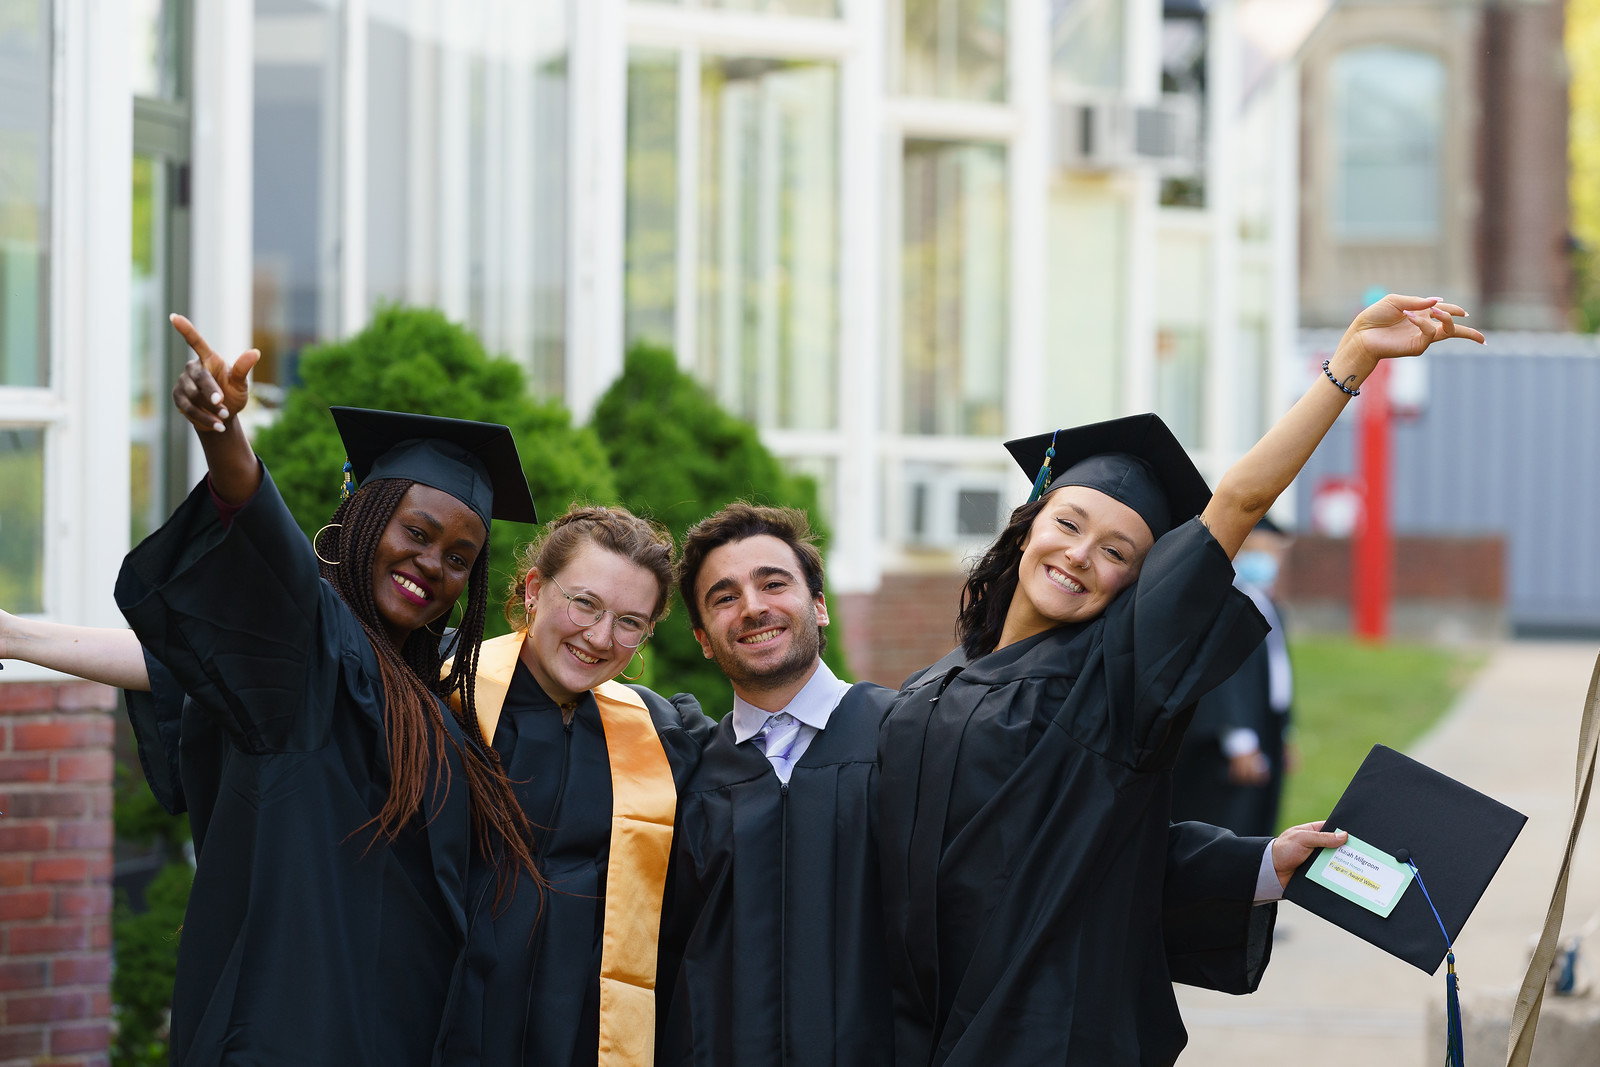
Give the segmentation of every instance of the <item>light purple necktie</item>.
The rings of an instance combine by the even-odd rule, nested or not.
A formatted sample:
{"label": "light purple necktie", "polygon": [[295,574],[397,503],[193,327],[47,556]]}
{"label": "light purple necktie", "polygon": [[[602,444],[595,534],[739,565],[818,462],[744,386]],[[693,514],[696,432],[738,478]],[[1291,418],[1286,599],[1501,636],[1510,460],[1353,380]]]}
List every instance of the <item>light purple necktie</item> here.
{"label": "light purple necktie", "polygon": [[780,713],[769,717],[756,738],[781,781],[787,784],[792,768],[792,753],[800,734],[802,723],[788,713]]}

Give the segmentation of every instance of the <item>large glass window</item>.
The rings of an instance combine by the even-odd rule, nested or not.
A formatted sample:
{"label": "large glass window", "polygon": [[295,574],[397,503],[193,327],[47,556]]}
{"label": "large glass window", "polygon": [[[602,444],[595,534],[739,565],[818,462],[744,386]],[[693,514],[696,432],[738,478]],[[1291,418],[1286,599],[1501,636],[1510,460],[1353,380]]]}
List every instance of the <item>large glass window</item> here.
{"label": "large glass window", "polygon": [[625,252],[625,334],[627,343],[645,342],[670,348],[675,345],[675,310],[677,286],[678,122],[678,53],[658,50],[636,50],[630,55],[628,75]]}
{"label": "large glass window", "polygon": [[909,95],[946,97],[990,101],[1004,100],[1007,87],[1007,0],[896,0],[890,11],[891,36],[897,28],[899,41],[894,57],[898,60],[898,90]]}
{"label": "large glass window", "polygon": [[1123,87],[1125,42],[1126,0],[1051,0],[1052,80],[1057,87],[1117,91]]}
{"label": "large glass window", "polygon": [[368,20],[366,283],[369,308],[381,301],[436,305],[476,330],[490,350],[509,355],[530,370],[536,390],[560,396],[564,377],[567,229],[567,62],[565,6],[560,0],[539,0],[507,6],[492,18],[487,4],[370,0]]}
{"label": "large glass window", "polygon": [[1108,419],[1119,413],[1124,344],[1128,214],[1126,200],[1111,184],[1099,179],[1060,180],[1051,191],[1045,375],[1044,387],[1052,401],[1046,408],[1047,421],[1068,425]]}
{"label": "large glass window", "polygon": [[767,428],[830,429],[836,422],[838,199],[838,77],[832,65],[741,58],[708,60],[701,71],[698,371],[724,405]]}
{"label": "large glass window", "polygon": [[1207,340],[1210,310],[1208,303],[1210,258],[1210,238],[1204,231],[1177,230],[1161,233],[1158,239],[1157,316],[1157,340],[1155,356],[1156,409],[1182,444],[1191,449],[1202,448],[1207,380]]}
{"label": "large glass window", "polygon": [[50,232],[51,4],[46,0],[11,0],[0,7],[0,386],[42,386],[48,384],[48,329]]}
{"label": "large glass window", "polygon": [[295,379],[295,363],[304,346],[334,335],[338,323],[340,146],[341,0],[255,0],[253,166],[253,344],[263,355],[254,373],[256,395],[269,402]]}
{"label": "large glass window", "polygon": [[184,4],[178,0],[127,0],[129,17],[130,73],[131,88],[134,96],[153,99],[176,100],[186,88],[180,83],[184,68],[183,55]]}
{"label": "large glass window", "polygon": [[1003,405],[1007,343],[1007,161],[1004,147],[929,141],[907,141],[903,153],[901,330],[903,347],[902,424],[904,432],[918,434],[997,435],[1004,431]]}
{"label": "large glass window", "polygon": [[1439,153],[1444,113],[1445,71],[1441,61],[1429,53],[1386,46],[1376,46],[1347,51],[1334,60],[1331,76],[1337,151],[1335,222],[1339,236],[1354,239],[1430,240],[1438,235],[1441,178]]}
{"label": "large glass window", "polygon": [[17,614],[35,614],[43,611],[44,522],[44,431],[38,428],[0,427],[0,533],[0,604]]}

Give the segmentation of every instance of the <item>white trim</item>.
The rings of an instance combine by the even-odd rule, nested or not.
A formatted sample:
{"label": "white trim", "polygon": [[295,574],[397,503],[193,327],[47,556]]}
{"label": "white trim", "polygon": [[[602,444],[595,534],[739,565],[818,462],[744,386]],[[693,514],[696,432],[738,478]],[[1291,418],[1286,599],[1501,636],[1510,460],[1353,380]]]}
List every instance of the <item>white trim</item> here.
{"label": "white trim", "polygon": [[1009,105],[913,97],[892,97],[885,100],[883,107],[885,124],[907,138],[956,141],[1009,142],[1022,130],[1018,111]]}
{"label": "white trim", "polygon": [[1206,214],[1209,224],[1210,301],[1208,310],[1206,366],[1202,376],[1205,386],[1201,436],[1204,450],[1212,457],[1211,476],[1215,480],[1242,451],[1237,440],[1239,390],[1233,387],[1239,376],[1239,260],[1237,170],[1234,145],[1239,130],[1242,93],[1239,80],[1240,62],[1236,0],[1212,0],[1207,16],[1207,134],[1205,188]]}
{"label": "white trim", "polygon": [[1050,12],[1047,0],[1008,0],[1010,95],[1019,124],[1008,153],[1009,275],[1005,289],[1008,299],[1007,384],[1002,418],[1009,434],[1021,435],[1045,431],[1044,396],[1038,384],[1045,379],[1045,294],[1048,283],[1049,261],[1047,245],[1051,159],[1050,144],[1052,109],[1050,105]]}
{"label": "white trim", "polygon": [[626,35],[628,45],[659,47],[685,47],[693,43],[706,52],[786,58],[841,59],[855,51],[857,35],[842,20],[780,15],[752,14],[645,3],[630,3],[625,5]]}
{"label": "white trim", "polygon": [[368,28],[367,0],[343,0],[341,127],[338,141],[342,154],[339,178],[342,190],[339,214],[340,250],[338,336],[348,336],[360,331],[368,322],[367,279],[368,88]]}
{"label": "white trim", "polygon": [[44,387],[0,387],[0,423],[8,426],[27,425],[41,426],[64,420],[71,415],[72,409],[57,390]]}
{"label": "white trim", "polygon": [[698,362],[699,207],[701,56],[699,49],[692,43],[680,48],[678,55],[676,166],[676,198],[674,342],[678,366],[692,374]]}
{"label": "white trim", "polygon": [[[1293,402],[1290,395],[1299,361],[1293,358],[1299,349],[1299,233],[1300,215],[1299,184],[1301,84],[1299,59],[1295,59],[1280,70],[1270,91],[1271,99],[1262,103],[1275,111],[1275,140],[1273,187],[1273,317],[1271,321],[1264,384],[1270,423]],[[1278,519],[1291,526],[1297,522],[1297,493],[1293,484],[1282,493],[1272,511]]]}

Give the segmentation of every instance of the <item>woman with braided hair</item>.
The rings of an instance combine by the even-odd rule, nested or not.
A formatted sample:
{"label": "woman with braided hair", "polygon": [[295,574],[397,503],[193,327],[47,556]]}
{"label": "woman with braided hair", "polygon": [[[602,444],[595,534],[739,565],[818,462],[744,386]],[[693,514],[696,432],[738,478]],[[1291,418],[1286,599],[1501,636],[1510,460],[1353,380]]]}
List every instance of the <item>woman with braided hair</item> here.
{"label": "woman with braided hair", "polygon": [[[528,823],[501,767],[478,737],[475,674],[488,601],[489,519],[536,519],[508,429],[487,424],[351,409],[334,410],[359,485],[308,545],[237,423],[256,353],[248,351],[229,368],[183,317],[173,322],[196,354],[174,389],[175,404],[199,434],[210,474],[164,526],[130,553],[117,580],[116,598],[156,670],[150,682],[175,685],[187,695],[179,737],[140,738],[162,746],[142,759],[175,770],[204,847],[183,927],[171,1025],[173,1063],[389,1065],[441,1063],[445,1023],[465,981],[470,917],[537,881]],[[455,661],[443,666],[436,634],[466,592]]]}
{"label": "woman with braided hair", "polygon": [[656,949],[678,792],[696,766],[712,725],[686,693],[665,699],[646,688],[613,680],[643,658],[645,645],[666,609],[674,561],[672,537],[661,527],[618,507],[574,506],[520,552],[504,609],[514,632],[484,643],[477,667],[476,717],[510,778],[523,812],[534,826],[535,856],[547,889],[519,888],[506,906],[473,922],[472,966],[444,1057],[451,1064],[560,1066],[606,1064],[653,1063]]}

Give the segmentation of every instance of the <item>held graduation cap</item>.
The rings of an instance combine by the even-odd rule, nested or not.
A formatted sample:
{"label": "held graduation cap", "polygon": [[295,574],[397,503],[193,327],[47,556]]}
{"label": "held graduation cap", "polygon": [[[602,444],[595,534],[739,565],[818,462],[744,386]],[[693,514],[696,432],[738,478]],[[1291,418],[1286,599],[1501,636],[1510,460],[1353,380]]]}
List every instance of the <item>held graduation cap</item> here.
{"label": "held graduation cap", "polygon": [[394,478],[418,482],[452,495],[472,509],[488,528],[491,518],[537,524],[535,508],[510,428],[499,424],[397,412],[338,406],[329,408],[348,454],[347,470],[361,487],[374,480]]}
{"label": "held graduation cap", "polygon": [[1029,503],[1063,486],[1076,485],[1096,489],[1133,509],[1146,523],[1155,539],[1201,513],[1212,498],[1210,489],[1181,444],[1158,416],[1148,413],[1076,427],[1007,442],[1005,446],[1025,472],[1036,479]]}

